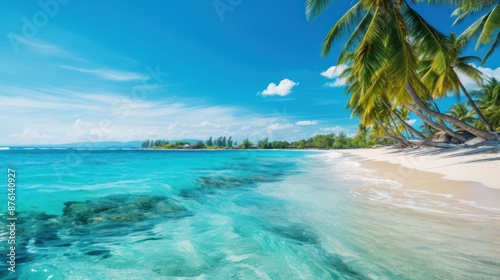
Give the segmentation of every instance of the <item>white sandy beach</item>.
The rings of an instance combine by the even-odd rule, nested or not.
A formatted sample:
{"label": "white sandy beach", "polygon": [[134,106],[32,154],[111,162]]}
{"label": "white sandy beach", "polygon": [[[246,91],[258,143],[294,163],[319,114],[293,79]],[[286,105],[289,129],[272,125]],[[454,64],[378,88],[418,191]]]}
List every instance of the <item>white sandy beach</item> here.
{"label": "white sandy beach", "polygon": [[496,145],[486,145],[481,147],[448,149],[432,148],[420,148],[400,150],[390,148],[368,149],[359,149],[345,150],[346,154],[361,157],[361,164],[366,168],[375,170],[377,176],[401,182],[404,188],[419,189],[439,193],[451,193],[456,198],[475,201],[488,206],[500,207],[500,147]]}

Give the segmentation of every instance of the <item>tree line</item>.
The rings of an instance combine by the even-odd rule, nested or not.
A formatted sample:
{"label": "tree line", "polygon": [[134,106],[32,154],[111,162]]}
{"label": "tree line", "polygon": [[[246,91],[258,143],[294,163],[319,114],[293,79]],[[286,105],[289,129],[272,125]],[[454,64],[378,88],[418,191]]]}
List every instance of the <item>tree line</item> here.
{"label": "tree line", "polygon": [[[349,97],[347,105],[353,116],[359,117],[361,124],[369,129],[374,137],[385,138],[404,146],[413,146],[407,139],[414,138],[426,142],[438,132],[459,143],[466,142],[471,136],[489,140],[498,140],[500,128],[500,82],[494,78],[485,76],[473,63],[483,64],[500,45],[500,1],[461,0],[369,1],[357,0],[335,23],[323,41],[322,55],[326,56],[334,45],[344,38],[336,65],[344,65],[346,69],[339,76],[347,81],[346,92]],[[443,33],[427,22],[415,8],[421,1],[437,5],[450,5],[456,8],[452,15],[456,17],[456,24],[466,18],[476,17],[476,21],[459,35]],[[313,19],[323,12],[332,1],[320,0],[306,0],[306,14],[309,19]],[[454,104],[449,110],[443,110],[438,107],[436,101],[447,97],[452,94],[465,97],[467,102]],[[468,45],[476,39],[476,50],[481,46],[490,46],[483,58],[464,53]],[[476,90],[469,92],[465,87],[458,73],[465,75],[476,83]],[[419,119],[425,124],[419,130],[408,123],[411,114]]]}
{"label": "tree line", "polygon": [[237,142],[232,139],[232,136],[227,137],[225,136],[221,136],[217,138],[213,139],[213,138],[211,135],[210,137],[207,141],[206,139],[206,146],[213,147],[224,147],[231,148],[235,146],[237,146]]}
{"label": "tree line", "polygon": [[296,141],[286,141],[278,140],[270,141],[268,137],[254,143],[247,139],[245,139],[239,144],[230,137],[220,137],[216,138],[210,137],[204,144],[201,140],[195,144],[190,144],[186,142],[179,142],[171,143],[166,140],[147,140],[142,143],[142,149],[183,149],[187,148],[192,149],[333,149],[356,148],[361,148],[370,147],[374,145],[387,145],[392,143],[389,139],[373,137],[365,126],[359,125],[356,133],[353,137],[349,137],[343,132],[338,133],[337,135],[333,133],[316,135],[307,139],[303,139]]}

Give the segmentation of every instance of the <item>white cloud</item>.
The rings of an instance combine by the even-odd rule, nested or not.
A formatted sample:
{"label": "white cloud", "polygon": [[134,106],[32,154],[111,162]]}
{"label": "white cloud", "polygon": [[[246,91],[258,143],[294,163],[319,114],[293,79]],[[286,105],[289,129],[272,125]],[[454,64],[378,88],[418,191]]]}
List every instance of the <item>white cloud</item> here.
{"label": "white cloud", "polygon": [[329,79],[331,79],[339,77],[345,69],[349,66],[342,64],[330,67],[325,71],[321,73],[321,76],[323,76]]}
{"label": "white cloud", "polygon": [[36,39],[30,39],[20,36],[15,38],[17,40],[23,44],[24,44],[26,48],[30,51],[43,55],[54,55],[67,57],[71,57],[74,55],[60,47],[42,40]]}
{"label": "white cloud", "polygon": [[291,93],[294,86],[298,85],[298,83],[291,81],[293,80],[286,79],[282,79],[278,85],[274,83],[270,83],[267,88],[261,93],[264,96],[270,96],[274,95],[285,96]]}
{"label": "white cloud", "polygon": [[333,133],[337,134],[341,132],[345,132],[345,129],[343,127],[337,126],[333,126],[335,127],[328,127],[322,128],[320,129],[320,133]]}
{"label": "white cloud", "polygon": [[167,130],[171,130],[178,126],[178,124],[170,124],[167,126]]}
{"label": "white cloud", "polygon": [[205,127],[222,128],[227,127],[227,124],[213,123],[208,121],[204,121],[196,125],[193,125],[193,127]]}
{"label": "white cloud", "polygon": [[[485,78],[485,83],[491,78],[495,78],[500,81],[500,67],[498,67],[494,69],[480,66],[478,67],[472,64],[475,67],[484,74]],[[460,79],[465,88],[469,91],[476,90],[478,89],[478,85],[471,79],[462,73],[457,71],[458,76]]]}
{"label": "white cloud", "polygon": [[306,126],[317,125],[318,123],[317,121],[313,121],[303,120],[305,121],[300,121],[296,122],[296,125],[301,126]]}
{"label": "white cloud", "polygon": [[340,76],[345,69],[349,66],[342,64],[338,65],[329,67],[326,71],[322,72],[321,75],[322,76],[335,81],[326,83],[325,85],[331,87],[342,87],[346,85],[346,78],[340,78]]}
{"label": "white cloud", "polygon": [[267,127],[267,130],[273,131],[276,130],[280,130],[287,129],[293,127],[293,125],[291,124],[286,124],[274,123],[276,124],[272,124]]}
{"label": "white cloud", "polygon": [[500,67],[494,68],[496,69],[482,67],[478,67],[478,71],[479,69],[483,74],[489,78],[495,78],[498,80],[500,80]]}
{"label": "white cloud", "polygon": [[36,130],[29,128],[25,128],[22,133],[15,133],[8,135],[9,138],[13,138],[25,140],[23,139],[53,139],[56,137],[43,133],[41,133]]}
{"label": "white cloud", "polygon": [[347,83],[347,79],[343,78],[339,78],[337,79],[333,82],[327,83],[324,85],[331,87],[342,87],[346,85]]}
{"label": "white cloud", "polygon": [[61,65],[60,67],[66,69],[80,72],[85,73],[92,74],[101,78],[114,81],[130,81],[139,80],[143,79],[143,76],[137,73],[131,72],[121,71],[110,69],[101,68],[95,69],[88,69],[70,66],[65,65]]}
{"label": "white cloud", "polygon": [[[300,119],[290,122],[295,116],[288,116],[284,110],[267,112],[267,114],[260,114],[234,106],[213,106],[203,103],[203,100],[182,98],[157,98],[153,101],[147,99],[136,99],[112,92],[101,91],[97,95],[94,90],[80,91],[58,88],[36,88],[0,86],[0,103],[3,107],[0,111],[0,121],[3,125],[0,135],[1,145],[30,144],[49,144],[104,141],[124,141],[153,139],[163,139],[167,140],[189,138],[206,140],[211,136],[216,137],[223,135],[232,137],[240,143],[242,139],[249,138],[253,141],[267,137],[274,140],[295,140],[306,138],[320,127],[314,125],[315,120]],[[21,131],[27,127],[31,128],[25,132]],[[11,118],[15,113],[17,118]],[[19,137],[25,137],[21,142]]]}
{"label": "white cloud", "polygon": [[415,124],[417,120],[415,119],[410,119],[406,121],[407,124],[411,126]]}

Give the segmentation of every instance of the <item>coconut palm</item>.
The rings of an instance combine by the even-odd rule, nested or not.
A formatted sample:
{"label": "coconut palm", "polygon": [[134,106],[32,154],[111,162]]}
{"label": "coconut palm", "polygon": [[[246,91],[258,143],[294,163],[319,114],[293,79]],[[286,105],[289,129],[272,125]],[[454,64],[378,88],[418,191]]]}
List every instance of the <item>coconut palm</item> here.
{"label": "coconut palm", "polygon": [[[413,102],[427,114],[453,124],[475,135],[485,139],[491,139],[495,137],[448,115],[431,110],[424,101],[430,94],[417,75],[418,63],[419,58],[434,61],[431,70],[441,72],[449,63],[447,53],[449,48],[447,37],[428,24],[405,0],[359,0],[340,18],[327,35],[323,43],[323,55],[328,54],[332,44],[346,34],[350,34],[339,56],[339,62],[351,65],[350,80],[358,82],[362,91],[376,95],[382,91],[373,91],[374,88],[390,91],[396,105],[406,105]],[[309,19],[316,16],[324,10],[333,0],[306,0],[306,13]],[[388,80],[389,85],[385,88],[380,85]],[[419,57],[416,50],[420,50]]]}
{"label": "coconut palm", "polygon": [[483,45],[491,44],[490,47],[482,61],[484,63],[500,45],[500,31],[499,33],[500,25],[500,1],[496,0],[419,0],[416,2],[427,2],[435,4],[449,4],[459,7],[451,14],[457,17],[454,24],[460,23],[465,19],[474,14],[481,13],[485,13],[466,29],[461,35],[469,39],[477,37],[476,50]]}
{"label": "coconut palm", "polygon": [[485,117],[496,130],[500,130],[500,82],[494,78],[492,78],[484,85],[477,91],[473,92],[473,95],[479,97],[478,104],[479,108],[484,112]]}
{"label": "coconut palm", "polygon": [[422,69],[422,80],[425,85],[430,88],[433,98],[441,98],[446,97],[449,91],[454,92],[459,99],[460,95],[460,89],[466,97],[470,106],[475,112],[484,125],[490,132],[494,131],[476,105],[460,79],[458,74],[460,73],[469,78],[477,84],[480,87],[483,81],[482,74],[478,69],[471,65],[471,63],[482,61],[478,56],[461,56],[467,44],[467,39],[458,37],[453,32],[449,36],[450,47],[448,51],[449,61],[448,59],[449,65],[443,68],[441,74],[431,70],[432,61],[421,61],[420,65]]}
{"label": "coconut palm", "polygon": [[472,116],[471,111],[466,101],[463,103],[457,103],[452,106],[449,110],[448,113],[452,116],[460,120],[471,124],[475,122],[475,118]]}

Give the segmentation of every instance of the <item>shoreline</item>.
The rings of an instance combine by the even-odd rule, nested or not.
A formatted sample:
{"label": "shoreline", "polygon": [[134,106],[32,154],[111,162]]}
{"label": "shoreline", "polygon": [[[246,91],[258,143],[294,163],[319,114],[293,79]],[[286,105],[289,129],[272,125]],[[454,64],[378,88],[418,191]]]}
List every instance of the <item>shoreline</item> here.
{"label": "shoreline", "polygon": [[496,175],[500,170],[500,155],[498,151],[486,148],[480,149],[476,147],[472,149],[445,150],[437,148],[423,148],[400,150],[388,148],[372,149],[356,149],[339,151],[345,155],[354,156],[356,161],[360,163],[362,167],[374,171],[374,175],[381,178],[397,181],[402,184],[402,188],[420,190],[439,194],[452,195],[453,199],[475,202],[482,206],[500,209],[500,181]]}

